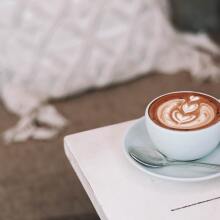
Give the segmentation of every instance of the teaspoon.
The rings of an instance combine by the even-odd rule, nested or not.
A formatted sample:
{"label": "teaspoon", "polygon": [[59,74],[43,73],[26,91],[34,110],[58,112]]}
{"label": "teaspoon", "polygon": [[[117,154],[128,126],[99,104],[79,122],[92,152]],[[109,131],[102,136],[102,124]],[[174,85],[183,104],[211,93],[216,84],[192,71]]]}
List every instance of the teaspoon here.
{"label": "teaspoon", "polygon": [[183,161],[173,160],[167,157],[155,149],[151,148],[138,150],[133,148],[132,147],[129,151],[129,155],[136,161],[141,164],[147,167],[154,168],[160,168],[165,166],[180,165],[186,165],[202,167],[218,169],[220,170],[220,164],[214,164],[196,161]]}

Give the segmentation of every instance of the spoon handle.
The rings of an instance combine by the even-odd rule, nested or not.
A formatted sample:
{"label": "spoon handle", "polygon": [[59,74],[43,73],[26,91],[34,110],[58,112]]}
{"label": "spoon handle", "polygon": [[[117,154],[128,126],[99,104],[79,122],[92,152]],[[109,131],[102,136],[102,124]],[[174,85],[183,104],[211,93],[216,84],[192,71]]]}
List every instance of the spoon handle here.
{"label": "spoon handle", "polygon": [[196,161],[197,162],[191,161],[169,161],[167,165],[188,165],[192,166],[203,167],[215,169],[219,169],[220,171],[220,164],[214,164],[202,162]]}

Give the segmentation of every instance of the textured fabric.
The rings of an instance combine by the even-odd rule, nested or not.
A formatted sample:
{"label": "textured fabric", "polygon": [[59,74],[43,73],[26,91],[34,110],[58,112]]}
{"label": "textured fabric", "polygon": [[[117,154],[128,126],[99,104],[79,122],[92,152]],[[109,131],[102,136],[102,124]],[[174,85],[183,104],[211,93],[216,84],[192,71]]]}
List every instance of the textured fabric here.
{"label": "textured fabric", "polygon": [[[181,34],[175,31],[170,24],[168,18],[168,6],[164,0],[114,0],[110,1],[104,0],[47,0],[43,1],[31,0],[2,0],[0,4],[1,19],[0,24],[0,94],[6,107],[11,111],[21,116],[21,120],[16,127],[5,134],[6,141],[22,141],[31,137],[39,139],[52,137],[61,128],[66,124],[66,120],[52,107],[47,105],[48,99],[59,98],[80,92],[86,89],[94,87],[101,87],[112,83],[116,83],[133,78],[153,70],[158,70],[168,73],[173,73],[181,69],[185,69],[202,78],[209,76],[214,77],[218,75],[219,69],[212,61],[212,56],[195,48],[198,46],[215,53],[219,52],[218,48],[210,41],[206,35],[201,34],[197,35]],[[57,120],[58,124],[50,123]],[[41,115],[48,115],[42,119]],[[53,114],[48,113],[49,108]]]}

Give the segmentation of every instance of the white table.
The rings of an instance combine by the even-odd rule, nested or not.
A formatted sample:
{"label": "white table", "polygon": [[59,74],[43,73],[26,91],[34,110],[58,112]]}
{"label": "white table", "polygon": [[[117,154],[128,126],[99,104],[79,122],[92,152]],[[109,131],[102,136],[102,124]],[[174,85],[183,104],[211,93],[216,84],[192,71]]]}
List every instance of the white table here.
{"label": "white table", "polygon": [[[72,135],[65,137],[65,151],[67,156],[100,217],[103,220],[193,220],[220,220],[220,192],[220,179],[214,179],[209,181],[193,183],[174,182],[153,177],[142,172],[132,165],[125,157],[123,151],[123,138],[125,133],[128,128],[134,121],[127,122]],[[199,204],[173,211],[171,210],[181,207],[188,206],[199,202]]]}

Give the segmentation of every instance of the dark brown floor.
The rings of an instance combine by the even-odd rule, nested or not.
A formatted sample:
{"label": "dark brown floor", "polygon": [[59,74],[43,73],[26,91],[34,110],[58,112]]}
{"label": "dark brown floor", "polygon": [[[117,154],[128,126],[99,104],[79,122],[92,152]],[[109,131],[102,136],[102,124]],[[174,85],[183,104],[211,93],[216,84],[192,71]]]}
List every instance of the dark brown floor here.
{"label": "dark brown floor", "polygon": [[[220,83],[197,82],[193,81],[188,74],[183,73],[171,76],[167,76],[157,74],[145,77],[122,85],[91,92],[55,103],[57,107],[69,120],[69,125],[58,138],[50,141],[41,142],[31,141],[24,143],[7,146],[0,142],[0,220],[97,220],[98,218],[89,200],[66,158],[63,149],[63,136],[69,134],[128,120],[142,116],[147,102],[153,98],[163,93],[176,90],[194,90],[206,92],[220,98]],[[13,125],[16,121],[16,117],[6,112],[1,104],[0,111],[0,132]]]}

